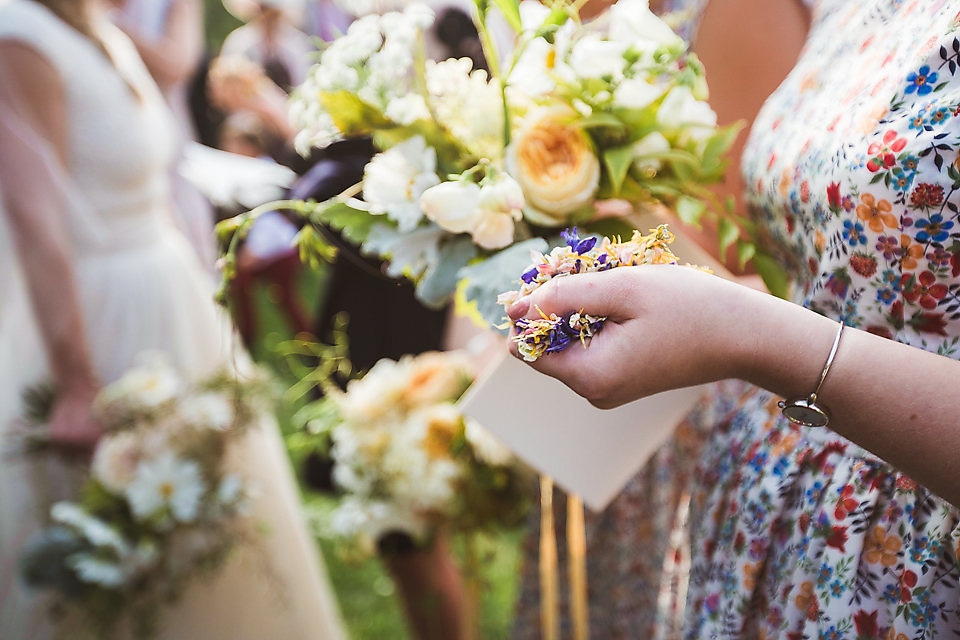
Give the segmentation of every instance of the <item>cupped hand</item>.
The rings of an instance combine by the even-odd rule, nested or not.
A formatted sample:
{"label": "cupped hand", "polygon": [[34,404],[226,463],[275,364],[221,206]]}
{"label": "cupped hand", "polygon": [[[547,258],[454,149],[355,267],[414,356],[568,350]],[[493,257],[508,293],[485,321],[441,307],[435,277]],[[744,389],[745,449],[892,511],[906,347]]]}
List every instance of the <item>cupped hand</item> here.
{"label": "cupped hand", "polygon": [[49,441],[52,446],[66,450],[80,452],[90,451],[94,448],[101,434],[101,429],[95,418],[93,410],[93,403],[98,390],[94,384],[82,384],[59,391],[48,424]]}
{"label": "cupped hand", "polygon": [[[562,315],[574,311],[608,317],[603,329],[584,347],[573,342],[565,351],[545,355],[530,366],[560,380],[597,407],[612,408],[654,393],[740,375],[749,357],[751,336],[750,321],[763,305],[765,295],[692,268],[668,265],[615,268],[608,271],[555,278],[512,305],[507,311],[511,319],[540,317],[540,311]],[[510,350],[518,356],[515,343]]]}

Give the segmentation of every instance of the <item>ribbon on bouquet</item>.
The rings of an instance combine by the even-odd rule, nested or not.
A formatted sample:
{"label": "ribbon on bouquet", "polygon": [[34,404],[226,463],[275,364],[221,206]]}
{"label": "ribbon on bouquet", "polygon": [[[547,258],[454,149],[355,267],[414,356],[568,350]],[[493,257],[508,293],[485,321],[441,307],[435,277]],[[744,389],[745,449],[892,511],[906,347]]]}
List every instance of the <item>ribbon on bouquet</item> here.
{"label": "ribbon on bouquet", "polygon": [[[545,640],[559,640],[560,632],[559,607],[559,572],[553,501],[554,485],[552,477],[540,476],[540,496],[541,516],[539,560],[540,581],[541,637]],[[566,534],[571,621],[574,640],[589,640],[589,622],[587,592],[585,525],[583,502],[578,496],[568,494],[567,503]]]}

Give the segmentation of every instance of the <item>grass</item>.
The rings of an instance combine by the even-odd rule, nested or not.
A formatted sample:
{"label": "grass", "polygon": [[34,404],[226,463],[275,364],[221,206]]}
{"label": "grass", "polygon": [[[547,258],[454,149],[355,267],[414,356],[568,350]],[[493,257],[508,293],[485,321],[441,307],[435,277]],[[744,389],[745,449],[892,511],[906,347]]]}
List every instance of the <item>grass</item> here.
{"label": "grass", "polygon": [[[335,499],[306,490],[303,495],[308,517],[316,532],[329,577],[340,604],[342,614],[352,640],[412,640],[406,628],[403,614],[391,579],[377,557],[361,560],[345,557],[332,539],[323,534],[331,512],[336,504]],[[476,541],[475,548],[480,557],[480,639],[489,640],[509,637],[519,585],[522,531],[511,531],[480,537]],[[261,287],[257,294],[258,323],[260,334],[251,351],[256,358],[282,372],[274,346],[292,337],[284,318],[278,313],[270,290]],[[310,307],[316,307],[326,281],[326,273],[304,269],[300,281],[300,294]],[[288,403],[279,408],[280,427],[288,434],[292,429],[290,418],[295,408]],[[454,543],[456,554],[462,557],[463,545]],[[289,386],[291,379],[281,381]]]}

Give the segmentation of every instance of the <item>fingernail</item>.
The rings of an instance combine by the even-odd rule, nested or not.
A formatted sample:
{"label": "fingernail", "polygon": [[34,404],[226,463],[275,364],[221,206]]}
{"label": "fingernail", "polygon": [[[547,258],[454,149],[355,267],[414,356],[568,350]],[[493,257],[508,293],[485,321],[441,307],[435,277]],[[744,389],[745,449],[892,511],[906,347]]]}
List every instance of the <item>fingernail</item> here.
{"label": "fingernail", "polygon": [[508,307],[507,312],[508,315],[511,320],[516,320],[524,316],[527,312],[529,308],[529,301],[525,299],[520,299]]}

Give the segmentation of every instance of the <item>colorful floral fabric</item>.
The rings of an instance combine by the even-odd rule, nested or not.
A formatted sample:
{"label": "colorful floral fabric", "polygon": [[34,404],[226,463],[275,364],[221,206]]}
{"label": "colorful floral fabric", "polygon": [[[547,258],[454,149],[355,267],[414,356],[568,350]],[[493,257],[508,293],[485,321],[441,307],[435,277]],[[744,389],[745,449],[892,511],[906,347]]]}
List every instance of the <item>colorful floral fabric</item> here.
{"label": "colorful floral fabric", "polygon": [[[769,231],[769,241],[797,279],[796,301],[849,325],[950,357],[960,358],[960,36],[957,4],[941,0],[822,0],[816,8],[811,34],[797,67],[767,103],[755,123],[742,164],[753,214]],[[692,564],[685,636],[692,639],[735,637],[924,639],[960,636],[959,511],[881,460],[827,429],[800,429],[780,418],[775,396],[749,388],[714,433],[704,451],[691,508]]]}

